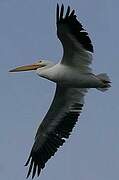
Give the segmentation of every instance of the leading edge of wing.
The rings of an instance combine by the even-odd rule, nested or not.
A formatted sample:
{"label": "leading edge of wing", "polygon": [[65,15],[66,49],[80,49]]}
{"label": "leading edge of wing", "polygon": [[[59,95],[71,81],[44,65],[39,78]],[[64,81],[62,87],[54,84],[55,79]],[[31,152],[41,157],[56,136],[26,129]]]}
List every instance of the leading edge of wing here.
{"label": "leading edge of wing", "polygon": [[[85,30],[82,25],[77,19],[75,14],[75,10],[70,11],[70,6],[68,6],[65,16],[64,15],[64,7],[63,3],[60,10],[58,3],[57,5],[56,14],[57,31],[58,33],[58,38],[61,39],[61,34],[63,33],[58,32],[58,28],[59,30],[60,32],[60,28],[59,27],[62,25],[67,26],[69,32],[66,33],[69,33],[70,32],[83,47],[85,49],[88,51],[93,53],[94,52],[92,43],[89,37],[87,32]],[[61,28],[62,30],[63,32],[63,28]],[[65,27],[64,28],[65,30]]]}

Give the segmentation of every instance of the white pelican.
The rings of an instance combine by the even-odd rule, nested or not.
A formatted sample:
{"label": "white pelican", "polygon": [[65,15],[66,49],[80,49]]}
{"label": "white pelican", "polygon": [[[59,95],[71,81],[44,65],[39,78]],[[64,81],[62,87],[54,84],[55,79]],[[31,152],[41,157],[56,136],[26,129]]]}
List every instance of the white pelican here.
{"label": "white pelican", "polygon": [[92,60],[93,47],[90,39],[87,32],[84,29],[81,24],[77,19],[74,10],[70,11],[70,5],[67,9],[66,14],[64,14],[64,7],[63,3],[60,10],[57,3],[56,15],[57,35],[63,46],[64,53],[61,62],[57,64],[54,64],[51,62],[43,60],[39,60],[38,62],[31,65],[23,66],[10,70],[10,72],[17,72],[22,71],[35,70],[38,75],[52,81],[56,83],[56,90],[55,94],[54,99],[45,117],[40,125],[38,129],[35,137],[35,141],[33,146],[29,157],[25,165],[31,164],[30,165],[27,177],[27,179],[32,172],[32,178],[34,178],[35,174],[39,175],[41,171],[45,166],[46,162],[53,156],[60,146],[62,146],[65,141],[69,136],[78,119],[79,114],[80,115],[84,102],[84,97],[87,92],[89,88],[97,88],[98,90],[105,91],[110,87],[110,81],[109,77],[105,73],[97,75],[93,74],[92,69],[88,66],[91,64]]}

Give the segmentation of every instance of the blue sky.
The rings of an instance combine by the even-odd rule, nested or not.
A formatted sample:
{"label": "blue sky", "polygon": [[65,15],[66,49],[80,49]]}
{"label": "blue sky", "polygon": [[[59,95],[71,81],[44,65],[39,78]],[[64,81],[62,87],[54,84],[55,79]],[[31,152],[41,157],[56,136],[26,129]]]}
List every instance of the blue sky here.
{"label": "blue sky", "polygon": [[112,87],[107,93],[102,93],[96,90],[90,90],[85,99],[85,105],[79,121],[67,142],[47,164],[40,177],[40,180],[53,179],[59,180],[64,178],[70,180],[74,179],[87,180],[110,180],[119,178],[119,127],[118,114],[119,110],[118,97],[119,80],[118,82],[119,62],[119,41],[118,34],[119,30],[118,15],[118,10],[119,4],[118,0],[78,0],[66,1],[47,0],[43,1],[37,0],[0,0],[0,87],[0,114],[1,118],[0,135],[0,176],[2,180],[25,180],[27,169],[24,165],[32,146],[36,130],[39,124],[43,118],[51,102],[54,93],[55,85],[47,80],[40,79],[34,72],[13,74],[8,73],[8,70],[16,66],[32,63],[39,58],[52,60],[54,62],[58,62],[62,56],[62,48],[56,36],[55,15],[56,2],[65,3],[65,6],[69,5],[76,10],[77,16],[89,33],[93,43],[95,51],[93,65],[94,73],[106,72],[110,75],[112,82]]}

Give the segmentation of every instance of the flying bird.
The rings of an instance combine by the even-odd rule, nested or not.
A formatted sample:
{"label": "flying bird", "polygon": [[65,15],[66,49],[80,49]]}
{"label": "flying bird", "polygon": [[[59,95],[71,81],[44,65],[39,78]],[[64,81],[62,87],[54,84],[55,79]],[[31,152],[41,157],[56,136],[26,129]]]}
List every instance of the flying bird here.
{"label": "flying bird", "polygon": [[110,80],[107,74],[103,73],[96,75],[92,72],[90,65],[92,63],[93,55],[93,46],[88,34],[81,24],[77,19],[75,14],[75,10],[71,10],[70,6],[67,7],[66,14],[64,11],[64,6],[62,3],[61,7],[57,4],[56,12],[56,16],[57,36],[61,42],[63,47],[63,56],[61,62],[55,64],[52,62],[39,59],[36,63],[15,68],[9,71],[14,72],[27,71],[34,70],[38,76],[48,79],[56,83],[56,90],[54,98],[52,103],[46,115],[40,125],[38,129],[35,137],[35,141],[28,159],[25,165],[29,167],[27,179],[31,173],[33,179],[36,174],[39,176],[41,171],[45,166],[46,162],[54,155],[60,146],[62,146],[65,141],[69,136],[79,117],[84,103],[84,97],[90,88],[95,88],[101,91],[106,91],[110,86]]}

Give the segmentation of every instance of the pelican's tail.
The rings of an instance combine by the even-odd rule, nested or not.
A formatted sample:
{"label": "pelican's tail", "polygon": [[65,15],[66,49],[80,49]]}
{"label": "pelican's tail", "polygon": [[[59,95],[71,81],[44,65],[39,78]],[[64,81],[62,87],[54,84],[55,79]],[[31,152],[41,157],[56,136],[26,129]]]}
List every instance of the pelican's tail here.
{"label": "pelican's tail", "polygon": [[106,73],[102,73],[96,76],[103,82],[104,86],[99,88],[96,88],[99,90],[103,92],[107,91],[111,86],[110,84],[111,82],[109,77]]}

